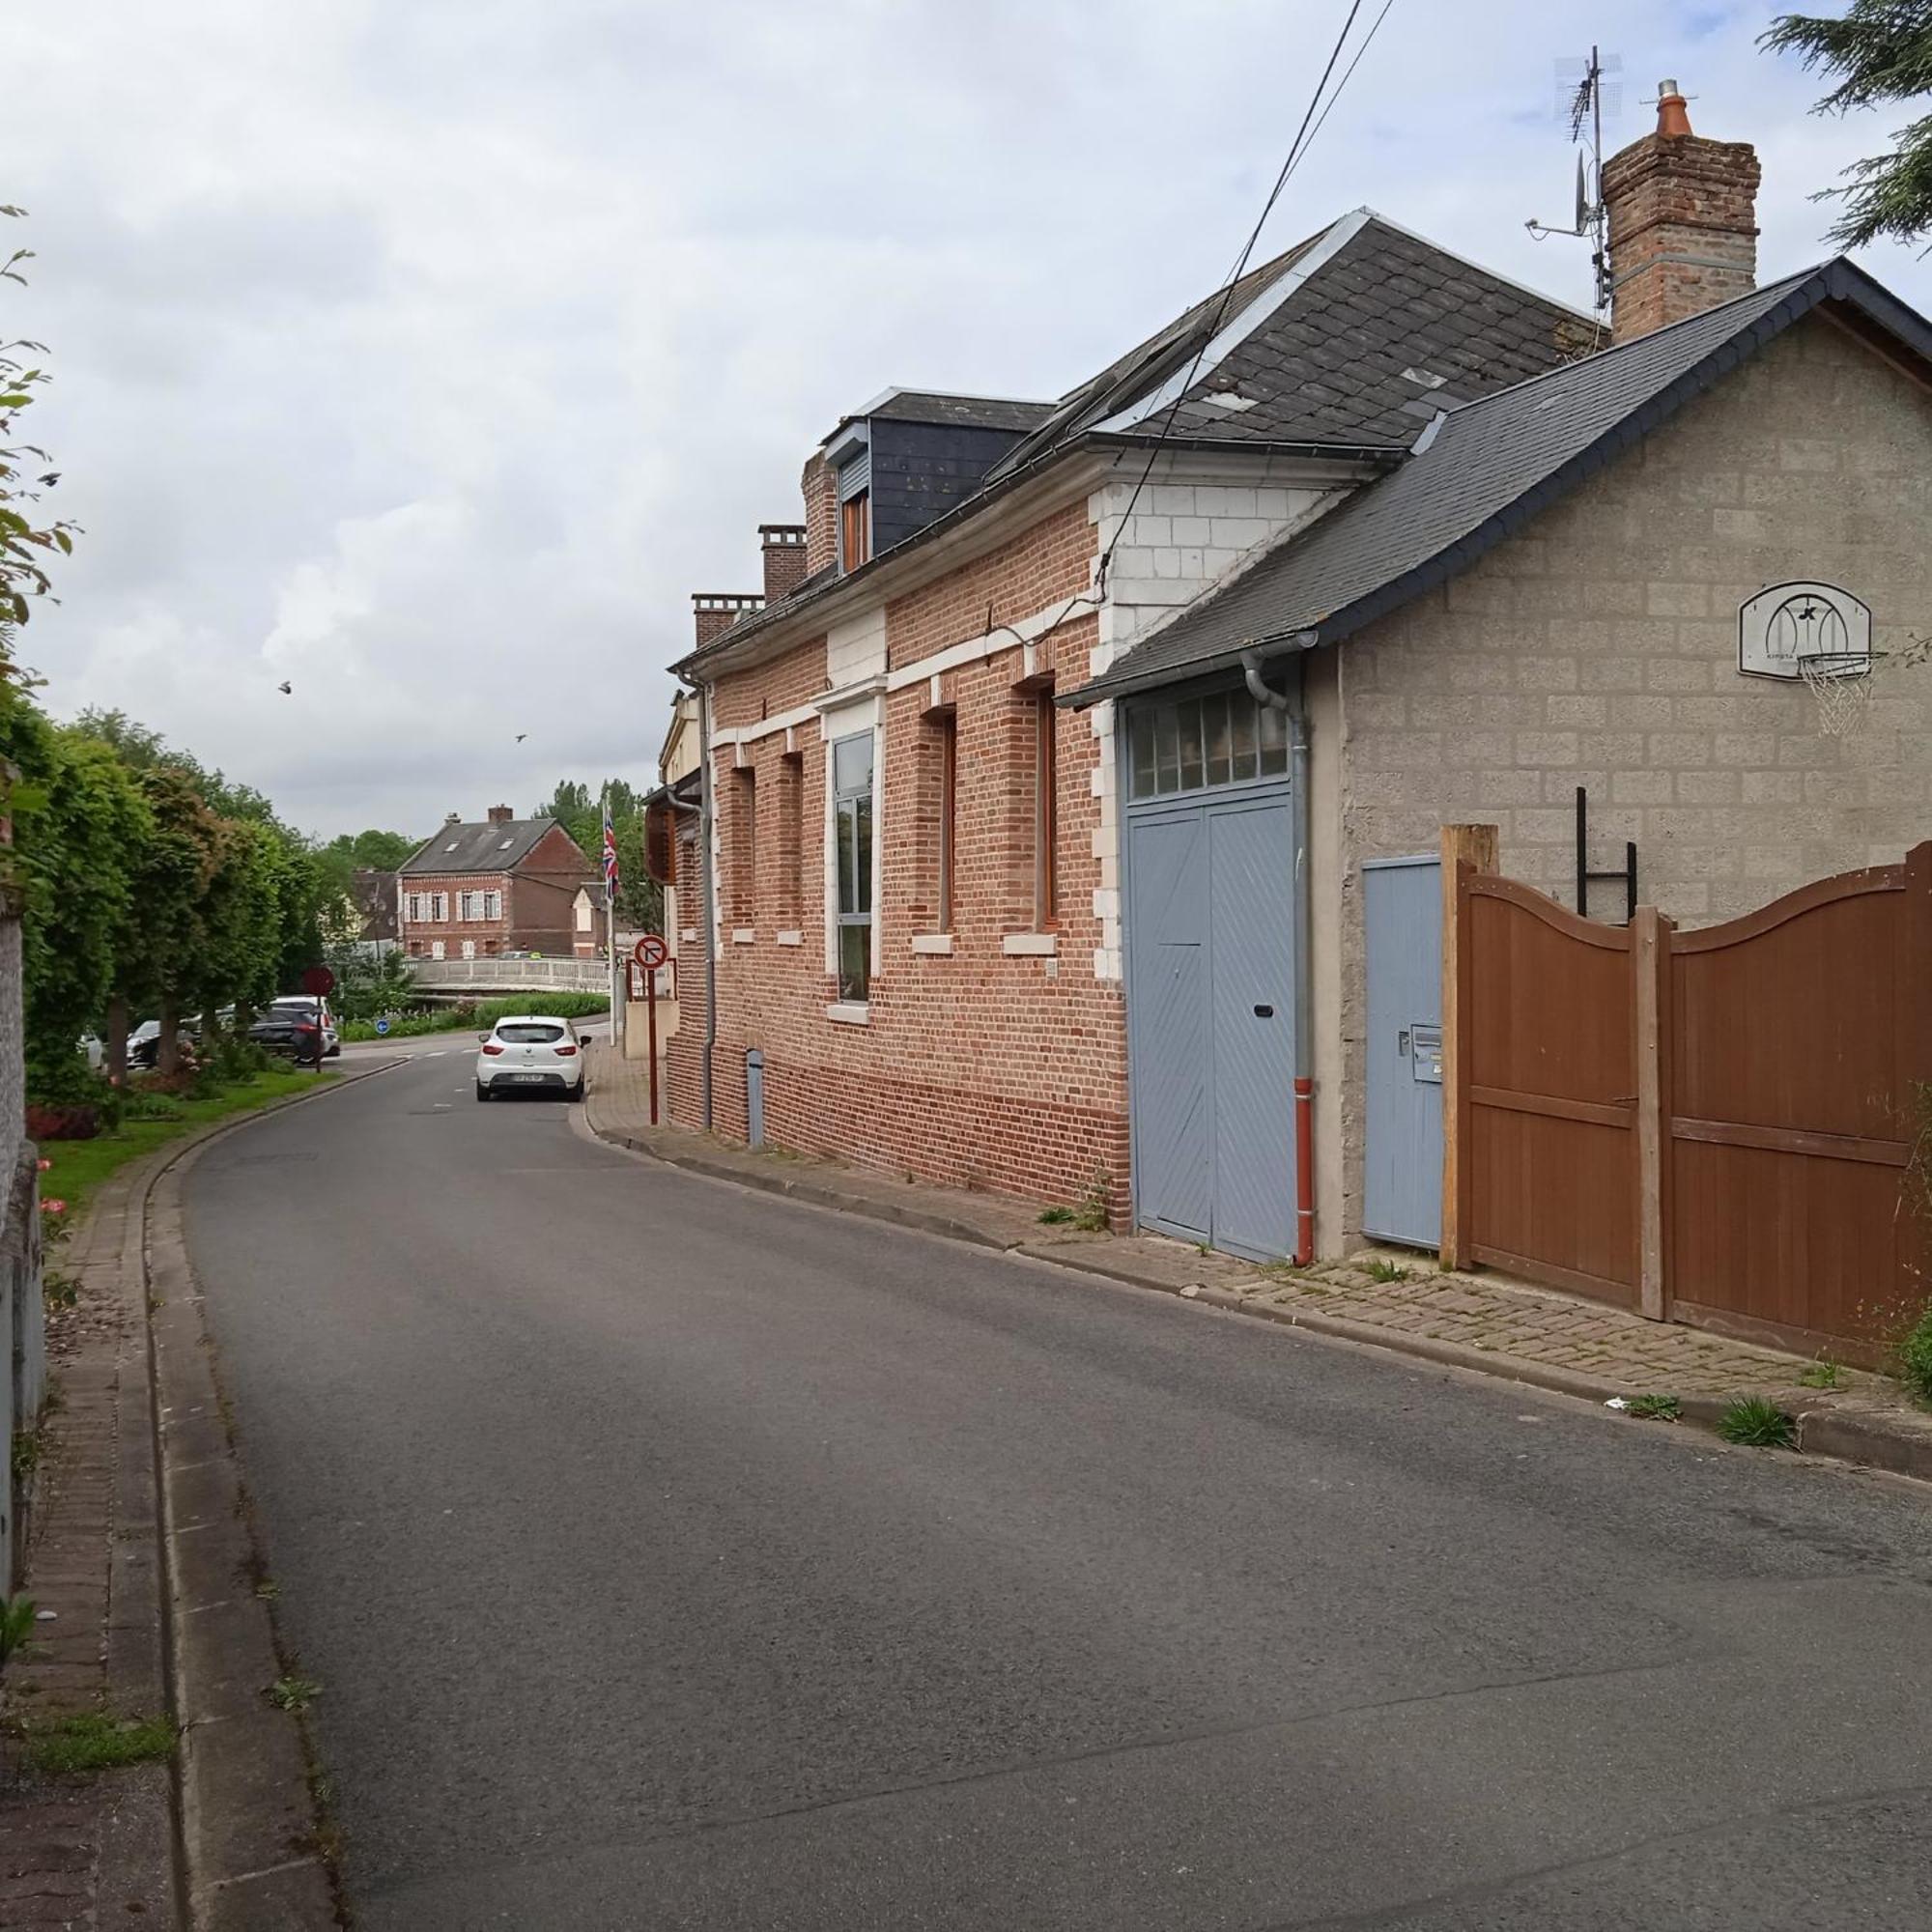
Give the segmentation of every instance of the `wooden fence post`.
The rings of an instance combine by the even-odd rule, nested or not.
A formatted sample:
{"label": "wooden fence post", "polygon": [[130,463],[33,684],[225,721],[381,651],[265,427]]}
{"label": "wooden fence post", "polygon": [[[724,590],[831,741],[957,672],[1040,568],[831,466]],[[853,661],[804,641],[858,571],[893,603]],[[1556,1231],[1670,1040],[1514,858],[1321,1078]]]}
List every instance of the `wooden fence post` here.
{"label": "wooden fence post", "polygon": [[1445,1267],[1467,1266],[1470,1236],[1465,1210],[1466,1183],[1465,1161],[1468,1112],[1463,1034],[1468,1008],[1467,943],[1462,872],[1493,874],[1498,867],[1499,836],[1496,826],[1481,824],[1443,825],[1440,837],[1442,913],[1441,1007],[1444,1125],[1440,1258]]}
{"label": "wooden fence post", "polygon": [[1669,967],[1671,925],[1653,906],[1638,906],[1631,924],[1636,1101],[1637,1264],[1640,1313],[1655,1321],[1669,1319],[1665,1275],[1664,1210],[1666,1143],[1671,1106],[1668,1067]]}

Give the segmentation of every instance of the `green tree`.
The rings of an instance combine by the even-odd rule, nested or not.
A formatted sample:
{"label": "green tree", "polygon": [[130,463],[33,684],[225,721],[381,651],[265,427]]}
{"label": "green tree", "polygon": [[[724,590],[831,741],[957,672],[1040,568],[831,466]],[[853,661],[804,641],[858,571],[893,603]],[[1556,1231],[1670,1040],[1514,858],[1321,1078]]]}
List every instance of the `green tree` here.
{"label": "green tree", "polygon": [[228,1003],[236,1007],[236,1031],[244,1032],[255,1010],[276,996],[285,940],[284,880],[293,855],[272,826],[246,817],[215,820],[215,858],[203,909],[201,946],[190,966],[190,984],[205,1018]]}
{"label": "green tree", "polygon": [[618,920],[624,925],[655,928],[661,913],[662,894],[644,870],[643,797],[623,780],[610,780],[595,791],[579,781],[565,780],[558,782],[549,802],[539,807],[531,816],[553,818],[563,825],[593,863],[601,867],[603,804],[609,798],[619,863]]}
{"label": "green tree", "polygon": [[[1816,105],[1814,112],[1843,114],[1887,103],[1918,100],[1932,93],[1932,0],[1853,0],[1841,19],[1790,14],[1777,17],[1758,43],[1772,52],[1797,52],[1806,70],[1818,70],[1838,82]],[[1932,228],[1932,114],[1922,114],[1893,133],[1891,152],[1856,161],[1844,171],[1845,185],[1822,190],[1814,198],[1842,200],[1844,211],[1830,232],[1830,240],[1845,247],[1859,247],[1883,238],[1913,242]]]}
{"label": "green tree", "polygon": [[319,850],[335,895],[346,897],[353,895],[355,873],[359,870],[395,871],[418,847],[422,841],[398,833],[372,829],[354,835],[341,834]]}
{"label": "green tree", "polygon": [[130,878],[151,829],[148,807],[131,775],[108,748],[84,735],[50,724],[24,702],[0,715],[0,752],[21,770],[26,785],[16,797],[15,838],[22,909],[26,1052],[30,1092],[47,1099],[64,1097],[82,1068],[76,1045],[81,1033],[99,1023],[112,982],[116,949],[131,910]]}
{"label": "green tree", "polygon": [[178,1066],[177,1029],[196,990],[208,939],[208,897],[220,859],[220,826],[189,777],[176,766],[162,763],[133,774],[151,814],[151,830],[129,882],[130,914],[117,946],[108,1046],[111,1077],[125,1077],[126,1021],[131,1006],[153,1003],[160,1023],[159,1066],[170,1073]]}

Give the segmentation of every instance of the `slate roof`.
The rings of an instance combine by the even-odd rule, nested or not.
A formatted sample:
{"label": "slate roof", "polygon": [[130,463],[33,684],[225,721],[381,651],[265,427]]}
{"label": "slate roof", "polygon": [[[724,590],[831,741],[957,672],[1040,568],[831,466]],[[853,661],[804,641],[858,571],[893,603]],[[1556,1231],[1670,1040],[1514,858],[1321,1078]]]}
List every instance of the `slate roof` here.
{"label": "slate roof", "polygon": [[1070,695],[1075,705],[1165,683],[1235,662],[1245,648],[1334,642],[1459,571],[1621,452],[1824,299],[1843,303],[1923,357],[1932,355],[1932,327],[1852,264],[1840,258],[1450,412],[1397,470],[1372,484],[1123,656],[1106,673]]}
{"label": "slate roof", "polygon": [[985,428],[1020,432],[1034,430],[1056,407],[1050,403],[899,389],[891,390],[878,402],[858,412],[853,419],[869,418],[954,427]]}
{"label": "slate roof", "polygon": [[1246,442],[1313,442],[1406,447],[1437,412],[1548,370],[1596,342],[1593,320],[1469,263],[1361,209],[1253,272],[1236,286],[1192,383],[1176,404],[1175,385],[1184,382],[1215,321],[1219,297],[1208,298],[1065,400],[1054,419],[1008,455],[994,476],[1086,430],[1158,432],[1173,411],[1172,435]]}
{"label": "slate roof", "polygon": [[400,870],[406,875],[508,872],[521,864],[545,835],[558,823],[554,818],[544,817],[527,820],[445,824],[404,864]]}
{"label": "slate roof", "polygon": [[[1357,210],[1243,276],[1225,300],[1217,290],[1024,427],[1029,430],[990,469],[977,494],[850,574],[832,566],[777,602],[747,615],[673,668],[684,674],[758,638],[824,591],[861,576],[952,526],[1030,469],[1108,436],[1148,441],[1160,433],[1173,391],[1207,343],[1195,380],[1175,413],[1172,438],[1233,447],[1281,445],[1400,456],[1445,404],[1486,394],[1557,365],[1595,342],[1594,320],[1476,267],[1366,210]],[[895,399],[1024,411],[1046,407],[895,390],[844,421],[891,412]],[[1207,398],[1234,397],[1246,407],[1227,408]]]}

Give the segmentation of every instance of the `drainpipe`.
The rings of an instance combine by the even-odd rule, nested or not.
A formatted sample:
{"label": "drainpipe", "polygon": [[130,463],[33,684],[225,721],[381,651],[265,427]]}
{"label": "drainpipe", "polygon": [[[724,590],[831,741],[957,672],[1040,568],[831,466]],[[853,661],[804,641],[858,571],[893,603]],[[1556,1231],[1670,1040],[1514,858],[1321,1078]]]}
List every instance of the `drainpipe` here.
{"label": "drainpipe", "polygon": [[700,774],[699,840],[702,886],[701,904],[702,944],[706,959],[706,1027],[701,1061],[701,1122],[707,1132],[713,1126],[713,1066],[717,1036],[717,1015],[713,841],[713,792],[708,687],[690,680],[684,680],[698,698]]}
{"label": "drainpipe", "polygon": [[1294,875],[1293,920],[1295,986],[1293,1076],[1296,1160],[1296,1244],[1293,1259],[1297,1265],[1307,1265],[1315,1259],[1315,1191],[1312,1062],[1311,908],[1308,818],[1309,742],[1306,713],[1305,659],[1296,654],[1296,693],[1292,699],[1264,682],[1260,652],[1248,651],[1241,660],[1246,688],[1258,703],[1288,715],[1291,734],[1291,807]]}

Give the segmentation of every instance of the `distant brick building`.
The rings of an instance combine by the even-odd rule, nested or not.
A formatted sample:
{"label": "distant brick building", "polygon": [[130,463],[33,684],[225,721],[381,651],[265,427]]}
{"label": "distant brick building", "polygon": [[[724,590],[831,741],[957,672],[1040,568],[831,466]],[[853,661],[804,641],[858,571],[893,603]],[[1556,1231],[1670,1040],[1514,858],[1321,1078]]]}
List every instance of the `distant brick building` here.
{"label": "distant brick building", "polygon": [[562,825],[549,818],[518,820],[506,805],[492,808],[482,823],[465,823],[453,815],[402,867],[397,877],[399,930],[405,951],[413,957],[457,958],[528,952],[566,957],[574,954],[577,940],[575,902],[581,888],[597,879],[596,867]]}

